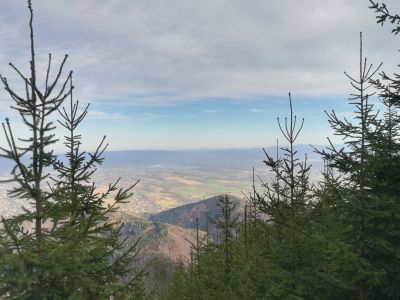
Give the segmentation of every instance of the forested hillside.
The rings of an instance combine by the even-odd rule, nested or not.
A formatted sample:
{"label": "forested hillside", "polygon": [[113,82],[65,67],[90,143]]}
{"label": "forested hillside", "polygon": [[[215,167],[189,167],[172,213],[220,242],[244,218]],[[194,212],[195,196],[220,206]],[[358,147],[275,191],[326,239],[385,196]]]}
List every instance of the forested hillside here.
{"label": "forested hillside", "polygon": [[[53,63],[51,53],[44,71],[36,62],[33,3],[28,0],[29,24],[28,29],[29,67],[26,75],[15,64],[9,63],[14,74],[10,80],[2,73],[0,77],[13,109],[28,130],[29,136],[18,136],[9,118],[2,124],[6,144],[1,146],[1,155],[12,163],[10,196],[27,202],[19,214],[2,218],[0,230],[0,298],[9,299],[334,299],[400,299],[400,74],[385,74],[381,64],[371,65],[363,51],[363,37],[360,33],[357,72],[344,72],[349,80],[349,110],[354,112],[351,118],[342,118],[334,109],[325,113],[333,134],[341,139],[343,146],[339,146],[328,138],[326,148],[315,147],[313,156],[318,155],[325,163],[320,182],[310,180],[311,167],[308,155],[299,151],[297,145],[306,121],[295,114],[296,96],[289,93],[286,117],[278,117],[276,126],[282,132],[275,153],[264,150],[264,173],[254,175],[252,192],[239,199],[226,194],[151,215],[148,220],[118,211],[129,199],[138,181],[125,188],[120,188],[118,179],[99,192],[90,180],[103,162],[107,146],[104,136],[93,153],[82,151],[82,137],[77,131],[89,112],[89,106],[80,107],[73,94],[72,71],[65,73],[67,54],[54,72]],[[387,9],[385,5],[370,0],[370,8],[376,13],[378,25],[392,26],[395,39],[400,31],[400,17]],[[59,138],[65,146],[65,155],[57,158],[52,148]],[[56,118],[65,136],[55,136]],[[21,79],[22,92],[11,83]]]}
{"label": "forested hillside", "polygon": [[[203,239],[192,245],[193,256],[189,263],[180,265],[168,290],[167,299],[400,299],[400,238],[399,223],[400,219],[399,126],[399,74],[388,75],[378,66],[370,65],[363,52],[362,37],[360,33],[360,41],[358,75],[344,73],[349,78],[351,86],[349,104],[354,112],[353,119],[340,118],[333,110],[326,113],[334,135],[342,137],[345,147],[337,147],[332,143],[324,150],[315,149],[325,161],[324,178],[317,186],[310,183],[309,177],[310,169],[306,156],[300,156],[293,148],[302,129],[304,120],[297,118],[293,111],[291,95],[289,93],[289,116],[277,121],[282,134],[282,153],[275,156],[267,154],[264,162],[267,169],[275,174],[275,179],[263,182],[263,189],[254,189],[254,193],[249,197],[245,212],[240,223],[228,198],[221,198],[219,216],[216,221],[222,237],[219,241]],[[384,24],[388,21],[393,27],[393,33],[400,33],[399,15],[391,15],[385,5],[371,1],[371,9],[376,11],[378,23]],[[372,103],[377,95],[384,110],[379,111]]]}

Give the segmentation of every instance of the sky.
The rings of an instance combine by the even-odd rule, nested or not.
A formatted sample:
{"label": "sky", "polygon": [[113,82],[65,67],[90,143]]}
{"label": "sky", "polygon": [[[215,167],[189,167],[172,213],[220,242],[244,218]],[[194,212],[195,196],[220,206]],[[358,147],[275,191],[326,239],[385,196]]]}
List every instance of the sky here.
{"label": "sky", "polygon": [[[376,65],[383,61],[383,71],[394,72],[399,61],[399,37],[391,34],[390,24],[383,27],[377,25],[368,0],[177,0],[84,0],[34,0],[36,49],[39,77],[43,79],[48,53],[52,53],[55,64],[66,54],[70,55],[65,69],[74,71],[74,97],[83,106],[90,102],[90,112],[79,128],[86,149],[93,150],[102,136],[106,135],[110,150],[147,149],[203,149],[268,147],[280,137],[276,118],[288,116],[288,93],[291,92],[295,113],[300,118],[305,118],[305,125],[297,143],[310,144],[326,144],[326,137],[333,137],[324,112],[333,109],[341,116],[352,117],[352,108],[347,103],[348,94],[353,92],[344,72],[357,74],[359,55],[359,32],[363,31],[364,51],[370,62]],[[18,85],[16,76],[7,65],[11,61],[25,72],[29,66],[28,15],[26,1],[3,0],[0,15],[0,72]],[[9,109],[11,101],[5,91],[0,90],[0,120],[10,116],[16,135],[27,135],[17,114]],[[400,13],[400,0],[387,0],[386,5],[394,12]],[[62,136],[65,132],[58,128],[56,134]],[[0,143],[4,146],[4,137],[0,137]],[[61,151],[61,142],[55,149]]]}

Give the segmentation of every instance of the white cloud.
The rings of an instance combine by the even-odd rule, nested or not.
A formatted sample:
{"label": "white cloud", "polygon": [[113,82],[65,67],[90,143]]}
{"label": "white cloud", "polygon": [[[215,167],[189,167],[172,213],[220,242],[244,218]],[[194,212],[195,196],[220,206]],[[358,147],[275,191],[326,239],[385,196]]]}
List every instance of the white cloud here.
{"label": "white cloud", "polygon": [[212,109],[208,109],[206,110],[202,110],[202,113],[209,114],[213,114],[219,112],[218,110]]}
{"label": "white cloud", "polygon": [[[349,89],[343,70],[351,71],[357,69],[358,51],[358,31],[364,31],[365,51],[372,62],[384,60],[389,69],[397,64],[397,39],[389,33],[389,28],[383,29],[376,25],[373,12],[368,9],[368,1],[352,0],[284,0],[276,1],[254,0],[250,2],[245,0],[162,1],[158,0],[135,1],[121,0],[96,1],[92,0],[43,0],[34,2],[38,62],[44,61],[51,50],[55,57],[62,57],[65,52],[70,54],[69,67],[75,70],[76,96],[85,101],[118,101],[132,103],[144,103],[161,104],[207,98],[225,97],[243,99],[258,95],[285,95],[290,89],[293,93],[309,95],[346,94]],[[4,70],[9,60],[22,64],[28,62],[27,27],[28,16],[25,1],[3,0],[0,15],[0,70]],[[395,0],[388,0],[386,4],[396,12],[400,12],[400,3]]]}
{"label": "white cloud", "polygon": [[256,108],[252,108],[250,111],[256,113],[260,113],[265,112],[268,110]]}
{"label": "white cloud", "polygon": [[119,113],[110,113],[101,111],[97,111],[89,110],[87,116],[88,118],[93,119],[101,120],[116,121],[124,121],[129,119],[129,117],[123,114]]}

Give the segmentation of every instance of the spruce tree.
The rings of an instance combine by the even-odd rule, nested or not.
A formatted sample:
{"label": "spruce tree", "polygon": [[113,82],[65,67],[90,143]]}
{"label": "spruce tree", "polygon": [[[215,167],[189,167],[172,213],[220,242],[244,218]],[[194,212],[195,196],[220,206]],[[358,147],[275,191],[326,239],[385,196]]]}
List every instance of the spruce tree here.
{"label": "spruce tree", "polygon": [[[138,276],[132,273],[132,262],[136,253],[136,244],[128,245],[121,235],[121,225],[111,219],[118,207],[128,199],[135,184],[126,189],[117,189],[118,182],[109,185],[105,193],[98,193],[93,183],[89,184],[91,177],[103,160],[103,153],[107,146],[103,139],[94,153],[81,152],[81,137],[76,130],[87,114],[88,106],[81,113],[78,103],[73,100],[72,72],[69,72],[62,81],[67,54],[52,77],[52,58],[49,54],[48,66],[44,73],[45,80],[41,85],[38,78],[43,74],[37,70],[34,38],[32,1],[28,0],[30,44],[30,75],[23,75],[19,68],[10,63],[11,67],[21,79],[25,88],[23,94],[14,89],[5,76],[0,77],[5,89],[14,102],[12,107],[20,116],[24,124],[30,131],[29,138],[16,138],[9,118],[2,124],[7,144],[1,148],[2,156],[14,163],[10,181],[16,185],[9,192],[10,197],[23,199],[26,203],[19,214],[8,218],[2,217],[2,226],[0,230],[0,297],[12,299],[104,299],[113,296],[119,299],[128,298],[134,287],[138,285]],[[66,129],[65,144],[67,149],[66,161],[56,156],[51,148],[58,140],[54,133],[56,126],[51,120],[60,112],[60,124]],[[109,196],[114,197],[108,206],[106,201]]]}
{"label": "spruce tree", "polygon": [[[355,108],[355,116],[353,120],[341,119],[332,111],[328,116],[335,134],[341,136],[346,144],[346,148],[338,149],[331,144],[330,151],[323,152],[323,156],[342,177],[333,186],[341,200],[335,204],[340,206],[342,212],[338,217],[345,225],[344,242],[351,246],[359,259],[352,265],[354,288],[353,297],[360,299],[397,299],[400,295],[398,287],[399,261],[398,257],[399,245],[398,226],[400,219],[399,182],[399,141],[397,107],[392,94],[384,92],[392,90],[390,86],[383,85],[381,81],[373,79],[374,74],[378,71],[380,67],[373,69],[372,65],[368,65],[362,53],[362,40],[360,35],[360,53],[359,74],[357,78],[349,76],[351,84],[356,91],[350,98],[350,104]],[[382,116],[376,111],[370,100],[373,93],[368,90],[374,86],[381,90],[380,98],[386,110]],[[388,78],[385,73],[381,73],[384,79]]]}
{"label": "spruce tree", "polygon": [[295,150],[295,144],[304,123],[304,119],[299,122],[293,111],[291,95],[289,94],[290,117],[284,119],[284,124],[278,117],[278,124],[288,146],[281,148],[282,157],[274,158],[265,151],[266,157],[265,164],[272,171],[274,178],[271,182],[263,183],[264,190],[263,195],[257,194],[258,209],[264,214],[265,223],[266,247],[257,263],[265,269],[264,278],[257,279],[256,286],[263,288],[265,293],[272,298],[303,297],[302,293],[296,288],[301,280],[299,271],[301,262],[304,258],[300,257],[302,245],[300,236],[302,225],[307,217],[310,193],[310,187],[308,183],[309,166],[306,161],[300,161]]}
{"label": "spruce tree", "polygon": [[252,261],[252,284],[257,292],[255,298],[260,297],[275,299],[337,299],[342,297],[344,287],[342,278],[337,272],[333,262],[339,255],[336,238],[330,239],[335,236],[328,231],[326,225],[321,223],[321,212],[319,197],[309,179],[310,169],[306,156],[300,160],[296,146],[296,142],[303,127],[304,119],[299,122],[293,111],[291,95],[289,94],[290,117],[285,118],[283,123],[278,117],[278,124],[287,146],[279,147],[275,158],[266,152],[265,164],[272,173],[273,178],[263,183],[264,190],[255,192],[251,201],[256,204],[259,211],[259,218],[256,222],[262,226],[257,235],[257,242],[256,246],[259,250],[258,254]]}
{"label": "spruce tree", "polygon": [[220,196],[219,200],[217,204],[219,209],[219,215],[213,222],[220,234],[220,238],[219,247],[221,250],[223,266],[223,279],[226,286],[231,286],[231,274],[233,267],[233,257],[234,253],[233,244],[236,239],[236,235],[238,230],[238,222],[239,216],[236,212],[237,204],[232,201],[226,193],[224,196]]}
{"label": "spruce tree", "polygon": [[384,272],[382,283],[373,290],[373,297],[377,296],[384,295],[390,299],[396,299],[400,297],[400,288],[398,284],[400,277],[400,259],[398,255],[400,248],[400,235],[399,231],[400,217],[400,133],[400,117],[398,113],[400,103],[392,100],[399,94],[399,90],[390,83],[382,90],[383,86],[378,81],[374,81],[375,86],[381,91],[380,95],[380,99],[384,106],[385,110],[382,120],[377,125],[380,127],[371,140],[371,145],[373,149],[370,167],[372,170],[372,179],[370,185],[373,200],[372,207],[375,213],[371,215],[369,222],[374,234],[374,242],[369,255],[371,262],[381,268]]}
{"label": "spruce tree", "polygon": [[391,14],[385,3],[380,3],[373,0],[368,0],[371,4],[370,8],[374,10],[377,14],[376,19],[377,19],[377,23],[383,26],[386,22],[389,22],[394,25],[391,32],[397,35],[400,31],[400,16],[397,14]]}
{"label": "spruce tree", "polygon": [[186,264],[179,264],[178,270],[173,279],[167,293],[167,299],[243,299],[245,286],[244,282],[245,278],[241,275],[244,268],[244,263],[243,258],[240,252],[240,243],[238,239],[239,229],[239,215],[236,209],[237,204],[227,195],[221,195],[218,200],[219,213],[212,221],[217,229],[219,238],[215,242],[206,235],[201,237],[198,231],[196,241],[190,241],[192,251],[191,256],[191,260]]}
{"label": "spruce tree", "polygon": [[190,286],[189,281],[190,280],[185,263],[182,261],[178,261],[176,264],[175,271],[173,275],[172,279],[166,291],[166,295],[161,299],[174,299],[179,300],[188,299],[192,299],[190,291],[188,287]]}
{"label": "spruce tree", "polygon": [[[385,109],[383,116],[377,125],[379,129],[370,141],[373,147],[371,154],[373,158],[371,166],[373,170],[371,184],[371,189],[374,195],[375,203],[374,207],[375,216],[371,221],[375,235],[374,248],[369,258],[383,270],[382,283],[371,291],[373,297],[385,297],[389,299],[398,299],[400,295],[400,289],[398,283],[400,279],[400,260],[398,255],[400,248],[399,224],[400,220],[400,175],[399,171],[400,163],[400,143],[399,128],[400,120],[399,115],[400,101],[400,74],[396,73],[389,75],[382,71],[378,79],[372,79],[371,84],[376,88],[379,98]],[[400,18],[398,14],[391,13],[385,4],[370,0],[370,8],[375,11],[378,24],[391,23],[392,31],[396,36],[400,31]]]}

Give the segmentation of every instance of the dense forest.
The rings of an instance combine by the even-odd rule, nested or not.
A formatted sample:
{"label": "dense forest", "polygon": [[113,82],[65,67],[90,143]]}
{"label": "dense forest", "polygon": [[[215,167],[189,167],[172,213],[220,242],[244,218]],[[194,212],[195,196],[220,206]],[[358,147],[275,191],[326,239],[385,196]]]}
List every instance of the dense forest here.
{"label": "dense forest", "polygon": [[[310,166],[306,157],[301,157],[294,148],[305,121],[294,114],[290,93],[288,117],[277,120],[282,136],[275,156],[265,152],[265,169],[273,173],[273,179],[262,181],[262,188],[253,187],[242,210],[237,209],[238,203],[226,195],[219,197],[216,217],[210,220],[215,232],[204,233],[197,227],[195,240],[190,241],[191,257],[175,264],[173,273],[157,291],[148,287],[149,268],[138,263],[139,241],[131,243],[124,236],[124,224],[114,216],[120,205],[127,201],[135,185],[121,190],[117,182],[111,183],[105,192],[97,193],[94,185],[88,183],[102,160],[107,146],[104,137],[95,152],[90,154],[81,150],[81,136],[76,132],[79,125],[84,119],[90,107],[80,108],[73,96],[72,72],[64,73],[67,55],[54,73],[50,54],[46,71],[40,72],[36,68],[32,1],[28,0],[29,16],[30,73],[25,76],[15,64],[9,64],[23,83],[23,92],[15,88],[4,75],[0,78],[15,110],[31,133],[29,138],[15,138],[11,122],[6,118],[3,129],[7,144],[1,147],[1,155],[15,163],[10,181],[16,184],[9,196],[26,199],[27,205],[20,215],[1,220],[0,237],[0,298],[9,299],[304,299],[400,299],[400,121],[399,110],[400,74],[390,75],[368,63],[364,55],[361,33],[357,76],[344,73],[350,80],[350,96],[347,102],[354,112],[353,119],[340,118],[333,110],[325,114],[334,134],[342,138],[344,145],[339,147],[329,140],[326,150],[315,149],[324,161],[323,180],[316,185],[309,180]],[[376,12],[378,24],[392,26],[394,36],[400,32],[400,16],[390,13],[385,5],[370,0],[370,8]],[[54,135],[54,116],[59,116],[58,124],[65,129],[66,161],[59,160],[51,148],[59,138]],[[38,83],[43,73],[45,81]],[[380,102],[380,110],[373,104]]]}

